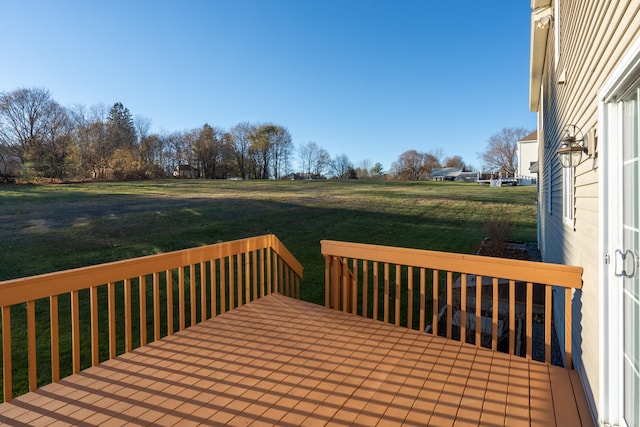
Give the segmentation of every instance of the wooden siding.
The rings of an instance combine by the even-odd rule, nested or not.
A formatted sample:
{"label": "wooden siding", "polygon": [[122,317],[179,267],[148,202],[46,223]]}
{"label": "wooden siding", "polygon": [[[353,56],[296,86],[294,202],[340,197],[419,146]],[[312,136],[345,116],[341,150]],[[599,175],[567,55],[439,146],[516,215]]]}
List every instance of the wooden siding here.
{"label": "wooden siding", "polygon": [[[581,265],[585,268],[583,289],[573,297],[579,299],[576,310],[590,314],[573,313],[575,336],[581,338],[574,343],[574,362],[590,382],[592,396],[599,396],[599,300],[598,281],[603,255],[595,242],[599,242],[599,191],[597,155],[578,166],[575,171],[575,196],[574,230],[562,223],[562,172],[556,155],[563,127],[571,123],[579,126],[585,134],[593,128],[600,133],[598,118],[598,93],[616,65],[632,43],[640,34],[640,4],[624,0],[602,1],[580,0],[576,1],[561,1],[559,17],[554,14],[554,25],[560,25],[560,51],[558,63],[555,63],[555,31],[550,31],[543,79],[544,91],[540,107],[542,121],[540,155],[544,162],[541,166],[541,195],[540,199],[541,251],[545,261]],[[547,179],[552,178],[552,214],[548,214]],[[556,78],[563,70],[566,74],[566,83],[559,85]],[[563,304],[561,296],[556,303]]]}

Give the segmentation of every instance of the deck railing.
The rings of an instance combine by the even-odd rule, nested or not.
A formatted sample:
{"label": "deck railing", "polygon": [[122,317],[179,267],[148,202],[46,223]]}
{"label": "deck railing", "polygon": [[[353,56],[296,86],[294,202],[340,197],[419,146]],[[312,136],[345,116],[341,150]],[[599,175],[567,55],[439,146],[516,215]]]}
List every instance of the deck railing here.
{"label": "deck railing", "polygon": [[[454,311],[461,341],[481,346],[484,337],[494,351],[498,350],[500,337],[504,337],[502,346],[510,354],[516,354],[518,330],[524,333],[525,358],[533,358],[533,332],[534,316],[540,318],[543,325],[544,363],[551,364],[552,314],[552,287],[564,293],[564,340],[559,336],[560,344],[564,349],[566,367],[571,369],[571,307],[573,290],[582,288],[582,268],[562,265],[470,255],[332,241],[321,241],[322,253],[325,258],[325,305],[332,308],[425,331],[429,322],[429,332],[452,338]],[[504,325],[504,334],[499,334],[500,325]],[[439,330],[438,323],[442,323],[444,331]],[[518,329],[517,324],[525,325]]]}
{"label": "deck railing", "polygon": [[[70,366],[62,366],[62,373],[77,373],[87,365],[92,366],[138,347],[274,292],[299,298],[303,267],[273,234],[258,237],[59,272],[0,282],[0,297],[2,349],[2,381],[4,402],[12,399],[15,385],[13,373],[17,372],[18,381],[27,382],[29,391],[33,391],[43,382],[38,367],[44,365],[50,368],[50,379],[47,371],[45,382],[61,379],[61,347],[71,347],[63,356]],[[12,334],[25,338],[26,345],[12,340]]]}

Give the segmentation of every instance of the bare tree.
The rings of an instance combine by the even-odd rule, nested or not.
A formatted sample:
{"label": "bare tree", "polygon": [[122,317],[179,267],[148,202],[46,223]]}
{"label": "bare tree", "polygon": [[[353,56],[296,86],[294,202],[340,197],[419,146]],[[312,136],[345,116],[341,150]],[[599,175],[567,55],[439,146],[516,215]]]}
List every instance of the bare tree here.
{"label": "bare tree", "polygon": [[23,157],[33,147],[41,143],[48,127],[48,116],[47,111],[54,102],[47,90],[40,88],[22,88],[9,92],[0,94],[0,142],[5,145],[14,149],[18,156]]}
{"label": "bare tree", "polygon": [[46,129],[45,137],[39,151],[35,166],[46,177],[62,179],[69,174],[71,165],[70,162],[73,149],[72,128],[72,123],[65,108],[54,102],[48,110],[49,118],[49,125]]}
{"label": "bare tree", "polygon": [[359,164],[355,170],[357,175],[358,179],[366,179],[370,177],[371,173],[372,165],[372,161],[369,159],[363,159]]}
{"label": "bare tree", "polygon": [[306,144],[300,146],[298,150],[300,158],[301,168],[302,172],[307,174],[311,174],[314,167],[315,160],[320,148],[317,143],[311,141]]}
{"label": "bare tree", "polygon": [[145,169],[148,176],[155,177],[160,177],[166,174],[167,165],[165,163],[164,150],[165,150],[163,138],[157,134],[151,134],[142,138],[140,145],[140,155],[142,164]]}
{"label": "bare tree", "polygon": [[461,156],[457,155],[453,155],[455,156],[448,157],[444,159],[444,167],[450,167],[461,168],[466,171],[466,165]]}
{"label": "bare tree", "polygon": [[396,177],[397,178],[403,180],[417,181],[423,178],[425,154],[414,150],[407,150],[400,155],[397,161],[392,164],[392,169]]}
{"label": "bare tree", "polygon": [[433,163],[435,168],[440,168],[444,162],[444,152],[442,148],[438,147],[439,148],[432,149],[428,151],[426,153],[429,158],[428,162],[429,161]]}
{"label": "bare tree", "polygon": [[321,147],[315,142],[310,141],[306,144],[300,146],[298,150],[300,155],[301,167],[302,172],[311,175],[322,176],[331,163],[331,157],[327,150]]}
{"label": "bare tree", "polygon": [[314,175],[321,176],[324,174],[331,163],[331,158],[329,152],[323,148],[319,148],[318,152],[314,161],[313,171],[312,171]]}
{"label": "bare tree", "polygon": [[344,154],[336,156],[333,160],[330,165],[332,172],[333,176],[339,179],[346,179],[351,178],[351,171],[355,172],[352,164],[348,157]]}
{"label": "bare tree", "polygon": [[233,145],[237,168],[241,178],[244,179],[248,178],[249,168],[251,161],[251,155],[250,151],[251,145],[251,140],[250,136],[255,130],[255,126],[247,122],[236,124],[230,131],[231,139]]}
{"label": "bare tree", "polygon": [[50,94],[46,89],[38,88],[23,88],[5,93],[0,93],[0,144],[8,148],[37,174],[46,177],[62,177],[64,173],[64,164],[68,155],[71,141],[70,136],[70,121],[66,110],[51,98]]}
{"label": "bare tree", "polygon": [[486,151],[480,155],[484,163],[484,167],[490,171],[501,172],[511,175],[515,174],[517,166],[517,141],[531,132],[521,127],[513,127],[511,128],[504,128],[499,132],[493,135],[488,139]]}
{"label": "bare tree", "polygon": [[138,144],[142,144],[145,138],[149,136],[152,120],[140,115],[136,115],[134,121],[134,125],[137,135],[139,139]]}
{"label": "bare tree", "polygon": [[288,168],[291,154],[293,150],[293,145],[291,136],[288,130],[284,127],[269,123],[257,126],[249,135],[251,143],[251,149],[255,156],[258,172],[257,177],[261,179],[268,179],[271,175],[277,180]]}
{"label": "bare tree", "polygon": [[275,126],[274,132],[271,134],[272,140],[272,166],[274,179],[278,179],[288,172],[291,154],[293,147],[292,138],[287,128],[282,126]]}
{"label": "bare tree", "polygon": [[396,179],[405,180],[425,180],[429,178],[430,174],[433,169],[442,167],[441,161],[442,151],[438,149],[426,153],[422,153],[415,150],[408,150],[401,154],[396,162],[392,163],[392,171]]}
{"label": "bare tree", "polygon": [[217,177],[217,167],[221,159],[222,138],[222,132],[218,129],[214,128],[207,124],[205,124],[202,129],[197,129],[191,132],[190,139],[192,145],[193,155],[196,160],[204,178],[209,178],[213,179]]}
{"label": "bare tree", "polygon": [[165,172],[168,176],[177,168],[182,165],[189,165],[191,160],[188,141],[185,132],[173,132],[168,134],[165,133],[160,136],[163,142],[163,152],[164,162],[166,166]]}

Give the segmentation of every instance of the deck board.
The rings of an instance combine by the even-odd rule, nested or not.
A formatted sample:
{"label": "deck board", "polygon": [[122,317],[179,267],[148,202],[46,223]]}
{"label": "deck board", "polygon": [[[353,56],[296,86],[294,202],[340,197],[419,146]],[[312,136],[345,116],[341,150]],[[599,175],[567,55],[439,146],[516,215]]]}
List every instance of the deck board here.
{"label": "deck board", "polygon": [[502,354],[337,311],[277,295],[271,295],[250,304],[76,374],[0,405],[0,424],[28,425],[277,425],[286,426],[309,425],[457,425],[580,425],[579,408],[584,407],[584,395],[573,391],[581,384],[567,370]]}

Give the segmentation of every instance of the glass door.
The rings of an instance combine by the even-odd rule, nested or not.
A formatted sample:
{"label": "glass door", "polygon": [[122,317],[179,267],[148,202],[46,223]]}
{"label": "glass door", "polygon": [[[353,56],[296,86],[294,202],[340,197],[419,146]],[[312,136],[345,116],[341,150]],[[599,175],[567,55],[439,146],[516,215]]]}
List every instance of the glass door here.
{"label": "glass door", "polygon": [[640,98],[640,88],[632,92],[624,102],[623,110],[622,185],[622,247],[615,251],[615,274],[621,281],[621,288],[622,370],[623,416],[628,426],[640,427],[640,293],[638,263],[640,252],[640,229],[638,197],[640,193],[639,154],[640,141],[638,131],[640,120],[640,110],[637,103]]}

